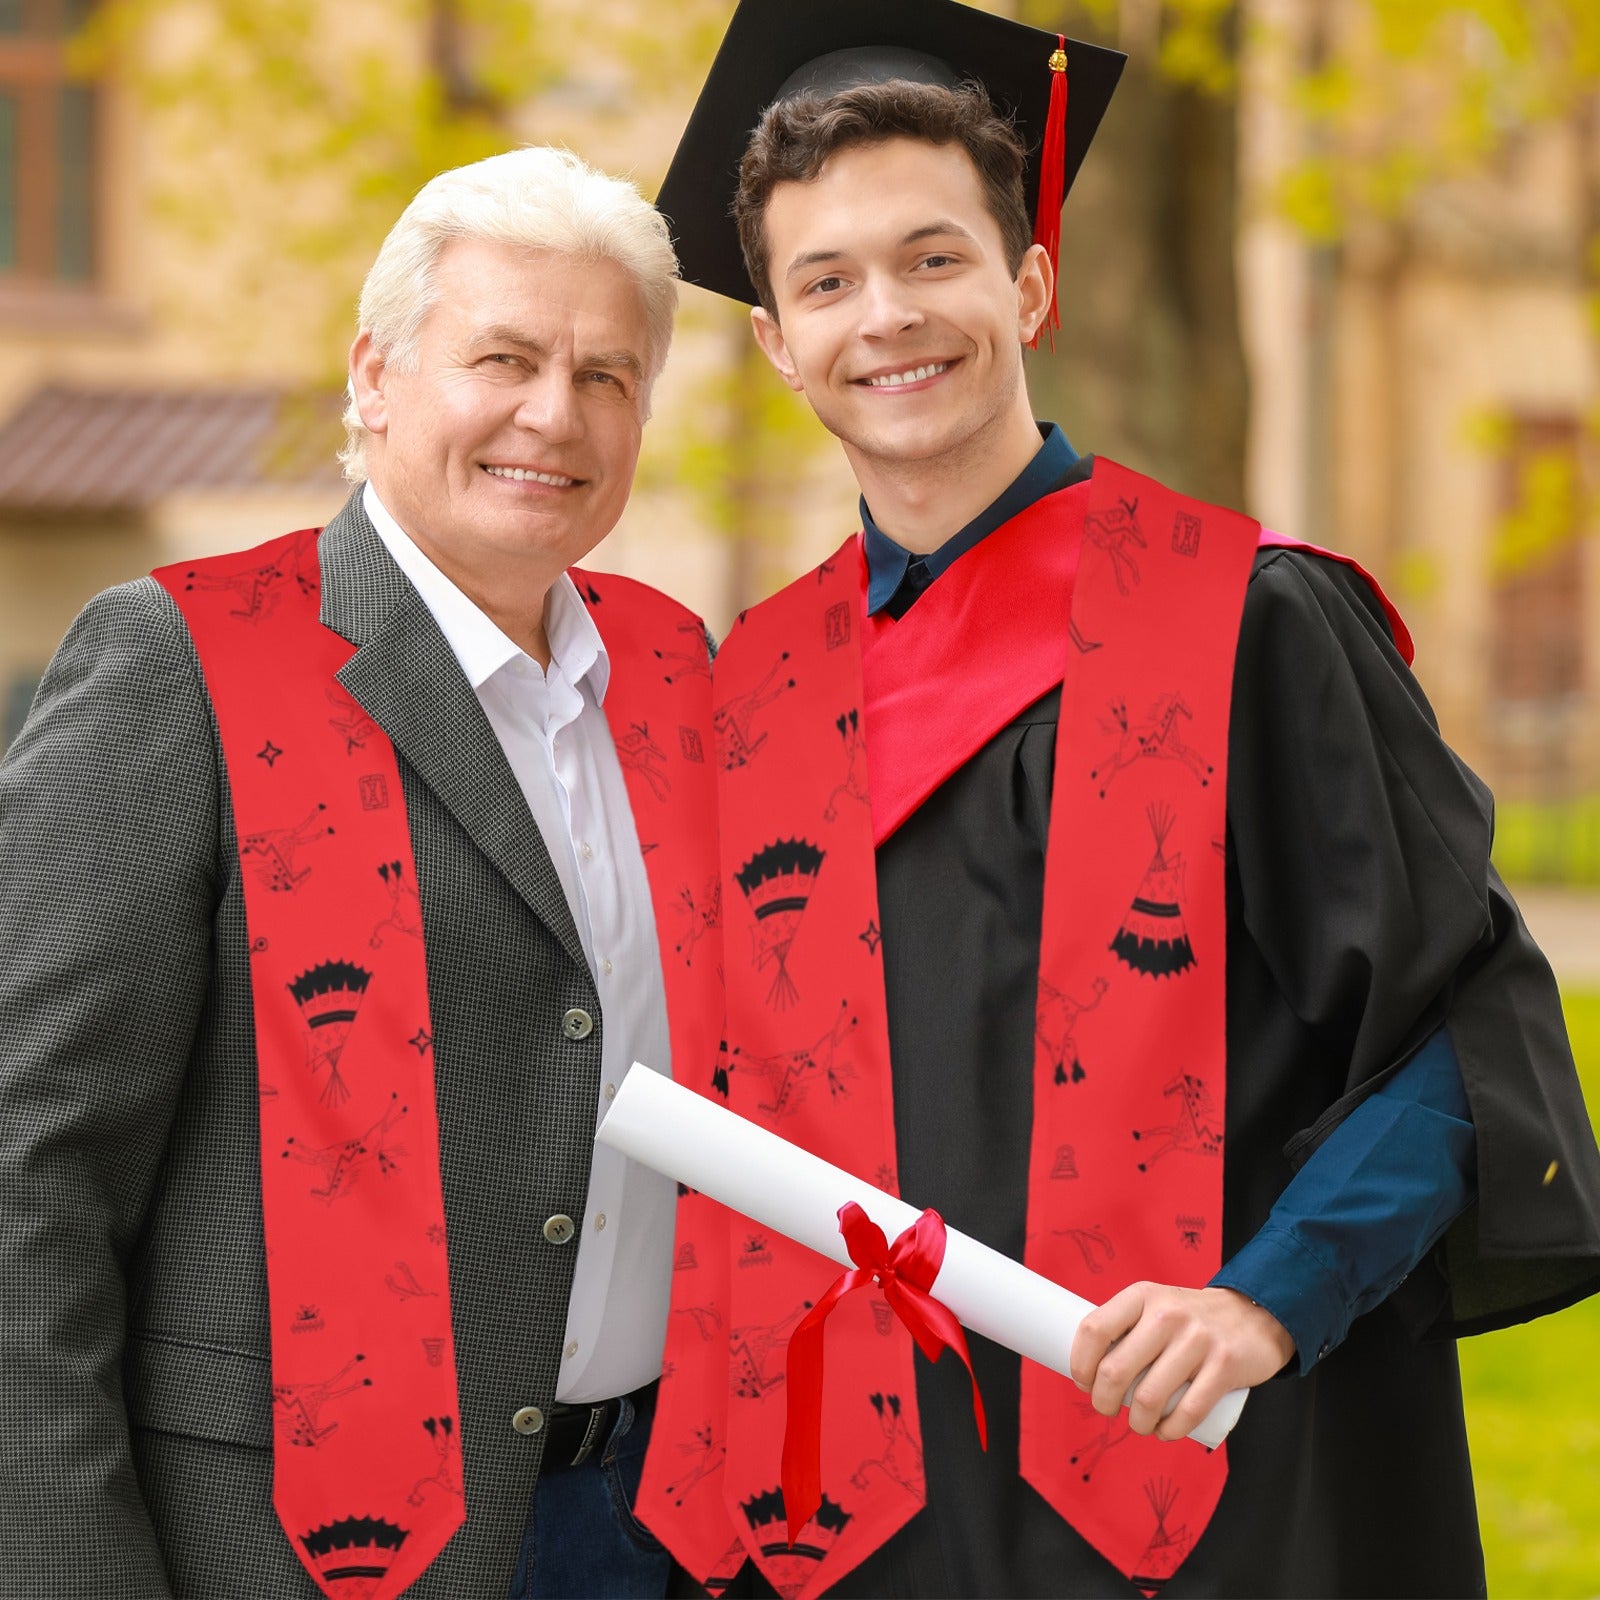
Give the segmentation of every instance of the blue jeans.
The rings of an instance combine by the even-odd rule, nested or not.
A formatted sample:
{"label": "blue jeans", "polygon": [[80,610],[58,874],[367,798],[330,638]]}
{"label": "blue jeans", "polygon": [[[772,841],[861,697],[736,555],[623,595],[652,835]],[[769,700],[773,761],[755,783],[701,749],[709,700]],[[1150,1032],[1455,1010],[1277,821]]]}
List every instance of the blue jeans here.
{"label": "blue jeans", "polygon": [[655,1410],[653,1390],[644,1415],[625,1397],[620,1415],[602,1449],[580,1465],[549,1470],[539,1476],[510,1591],[510,1600],[659,1600],[666,1592],[671,1562],[668,1552],[632,1514]]}

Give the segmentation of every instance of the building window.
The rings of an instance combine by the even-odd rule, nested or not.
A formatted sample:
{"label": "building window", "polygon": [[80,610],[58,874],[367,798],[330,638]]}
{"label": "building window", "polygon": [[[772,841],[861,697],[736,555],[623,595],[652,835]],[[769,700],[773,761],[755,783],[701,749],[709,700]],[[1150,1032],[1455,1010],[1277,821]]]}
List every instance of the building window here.
{"label": "building window", "polygon": [[86,284],[94,278],[97,254],[95,187],[98,105],[94,88],[71,80],[67,65],[67,41],[85,19],[91,0],[0,0],[0,282]]}
{"label": "building window", "polygon": [[1588,570],[1588,506],[1590,495],[1585,429],[1574,415],[1514,418],[1502,471],[1501,514],[1490,554],[1490,732],[1495,786],[1502,801],[1566,805],[1582,786],[1581,736],[1586,706]]}
{"label": "building window", "polygon": [[1562,702],[1582,694],[1585,682],[1585,620],[1584,545],[1586,492],[1582,425],[1578,418],[1519,418],[1513,425],[1510,450],[1503,468],[1500,521],[1492,552],[1492,681],[1496,698],[1515,703]]}

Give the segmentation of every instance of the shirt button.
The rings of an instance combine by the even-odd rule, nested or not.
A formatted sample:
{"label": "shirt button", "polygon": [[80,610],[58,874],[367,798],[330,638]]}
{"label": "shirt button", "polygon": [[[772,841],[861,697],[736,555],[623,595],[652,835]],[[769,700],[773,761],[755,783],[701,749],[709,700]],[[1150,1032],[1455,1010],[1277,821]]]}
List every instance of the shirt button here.
{"label": "shirt button", "polygon": [[615,1099],[617,1092],[616,1084],[608,1083],[604,1087],[604,1098],[609,1102]]}
{"label": "shirt button", "polygon": [[562,1031],[567,1039],[575,1041],[583,1040],[593,1032],[593,1020],[588,1011],[575,1007],[566,1012],[562,1019]]}
{"label": "shirt button", "polygon": [[585,860],[592,859],[594,852],[591,844],[584,841],[581,845],[581,854]]}
{"label": "shirt button", "polygon": [[538,1406],[526,1406],[517,1410],[512,1416],[511,1424],[515,1431],[524,1435],[535,1435],[544,1427],[545,1415]]}
{"label": "shirt button", "polygon": [[570,1217],[565,1214],[557,1214],[550,1217],[543,1226],[543,1233],[547,1241],[553,1245],[564,1245],[572,1240],[576,1232],[575,1225]]}
{"label": "shirt button", "polygon": [[564,1357],[569,1360],[575,1357],[579,1349],[579,1345],[577,1341],[571,1341],[566,1346],[564,1352]]}
{"label": "shirt button", "polygon": [[611,975],[614,970],[613,963],[608,959],[602,960],[602,971],[604,975]]}
{"label": "shirt button", "polygon": [[607,1216],[604,1212],[597,1214],[594,1224],[596,1231],[603,1231],[607,1224]]}

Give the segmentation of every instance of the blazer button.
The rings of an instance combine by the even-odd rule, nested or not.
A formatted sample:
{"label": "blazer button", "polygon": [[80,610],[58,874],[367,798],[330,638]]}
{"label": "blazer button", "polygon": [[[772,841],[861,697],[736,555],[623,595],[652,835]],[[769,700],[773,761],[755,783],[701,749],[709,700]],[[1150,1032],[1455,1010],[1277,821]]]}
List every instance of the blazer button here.
{"label": "blazer button", "polygon": [[548,1242],[556,1246],[564,1245],[572,1240],[575,1235],[575,1226],[572,1219],[564,1214],[557,1214],[550,1217],[543,1226],[543,1233]]}
{"label": "blazer button", "polygon": [[587,1011],[577,1007],[567,1010],[562,1019],[562,1031],[567,1039],[577,1041],[588,1037],[593,1030],[593,1019]]}
{"label": "blazer button", "polygon": [[545,1423],[545,1415],[538,1406],[525,1406],[514,1413],[510,1422],[515,1431],[524,1435],[535,1435],[542,1429]]}

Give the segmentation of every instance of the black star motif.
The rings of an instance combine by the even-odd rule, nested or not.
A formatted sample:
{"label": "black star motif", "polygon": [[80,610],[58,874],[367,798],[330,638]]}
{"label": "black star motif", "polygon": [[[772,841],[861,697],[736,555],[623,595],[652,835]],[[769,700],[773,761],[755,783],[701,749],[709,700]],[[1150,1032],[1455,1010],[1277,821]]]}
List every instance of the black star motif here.
{"label": "black star motif", "polygon": [[419,1027],[416,1034],[408,1041],[412,1046],[418,1050],[419,1056],[424,1055],[431,1046],[432,1042],[432,1037],[425,1028]]}
{"label": "black star motif", "polygon": [[268,738],[261,751],[257,752],[257,759],[262,759],[268,764],[269,768],[273,767],[277,758],[285,753]]}
{"label": "black star motif", "polygon": [[858,937],[866,945],[870,953],[875,954],[878,946],[881,941],[881,932],[876,921],[872,920]]}

